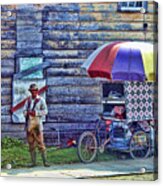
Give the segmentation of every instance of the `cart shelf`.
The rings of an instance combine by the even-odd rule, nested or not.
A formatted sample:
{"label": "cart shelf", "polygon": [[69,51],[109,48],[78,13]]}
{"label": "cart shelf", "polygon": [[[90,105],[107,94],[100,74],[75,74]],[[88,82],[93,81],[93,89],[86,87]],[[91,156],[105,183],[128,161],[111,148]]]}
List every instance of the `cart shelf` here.
{"label": "cart shelf", "polygon": [[127,120],[125,119],[119,119],[115,117],[109,116],[103,116],[104,121],[105,120],[108,120],[120,122],[125,122]]}
{"label": "cart shelf", "polygon": [[103,99],[102,102],[104,104],[125,104],[125,100],[123,99]]}

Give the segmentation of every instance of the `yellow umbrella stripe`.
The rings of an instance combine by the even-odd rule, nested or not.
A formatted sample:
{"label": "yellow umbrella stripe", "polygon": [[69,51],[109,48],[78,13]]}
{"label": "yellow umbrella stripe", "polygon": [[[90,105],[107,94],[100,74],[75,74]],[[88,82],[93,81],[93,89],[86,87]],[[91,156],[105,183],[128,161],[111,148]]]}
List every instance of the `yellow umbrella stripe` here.
{"label": "yellow umbrella stripe", "polygon": [[147,77],[147,80],[150,81],[155,81],[156,79],[156,71],[154,58],[153,51],[149,51],[145,50],[147,51],[142,51],[142,56],[143,62],[145,73]]}

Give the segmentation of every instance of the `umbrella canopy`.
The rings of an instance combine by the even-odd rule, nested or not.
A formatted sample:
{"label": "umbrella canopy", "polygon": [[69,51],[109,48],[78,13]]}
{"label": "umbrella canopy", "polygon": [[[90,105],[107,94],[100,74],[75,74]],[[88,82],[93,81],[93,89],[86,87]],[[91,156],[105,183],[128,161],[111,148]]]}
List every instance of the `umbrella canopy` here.
{"label": "umbrella canopy", "polygon": [[82,68],[86,69],[90,77],[99,77],[106,78],[110,80],[127,81],[155,81],[156,73],[156,62],[154,58],[154,47],[152,44],[143,42],[115,42],[113,43],[104,45],[95,50],[88,58],[82,66]]}

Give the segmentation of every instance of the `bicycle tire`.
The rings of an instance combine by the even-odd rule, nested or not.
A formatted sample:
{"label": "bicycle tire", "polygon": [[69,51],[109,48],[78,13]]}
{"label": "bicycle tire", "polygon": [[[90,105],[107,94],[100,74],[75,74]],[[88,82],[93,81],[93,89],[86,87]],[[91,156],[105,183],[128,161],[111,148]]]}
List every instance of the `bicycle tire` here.
{"label": "bicycle tire", "polygon": [[[86,163],[90,163],[94,161],[97,156],[97,150],[98,146],[96,137],[95,136],[92,132],[87,131],[85,132],[84,132],[80,135],[77,148],[78,156],[81,162]],[[84,155],[82,151],[83,148],[85,148],[85,152],[86,152],[86,150],[89,155],[89,156],[87,159]],[[86,141],[87,143],[89,138],[89,143],[85,144],[84,145],[84,140],[88,140]]]}
{"label": "bicycle tire", "polygon": [[[129,148],[130,156],[134,159],[144,159],[148,157],[150,153],[150,138],[148,134],[142,130],[137,130],[139,131],[135,131],[132,136],[130,141]],[[143,141],[140,140],[145,140]]]}

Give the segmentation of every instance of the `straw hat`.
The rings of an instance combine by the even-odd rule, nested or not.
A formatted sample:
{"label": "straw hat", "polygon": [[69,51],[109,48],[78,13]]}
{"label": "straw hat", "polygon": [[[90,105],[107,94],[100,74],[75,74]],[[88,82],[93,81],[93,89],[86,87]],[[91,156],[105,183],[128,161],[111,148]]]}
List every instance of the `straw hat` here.
{"label": "straw hat", "polygon": [[34,90],[38,90],[38,88],[37,84],[33,83],[35,84],[31,84],[28,90],[30,91]]}

